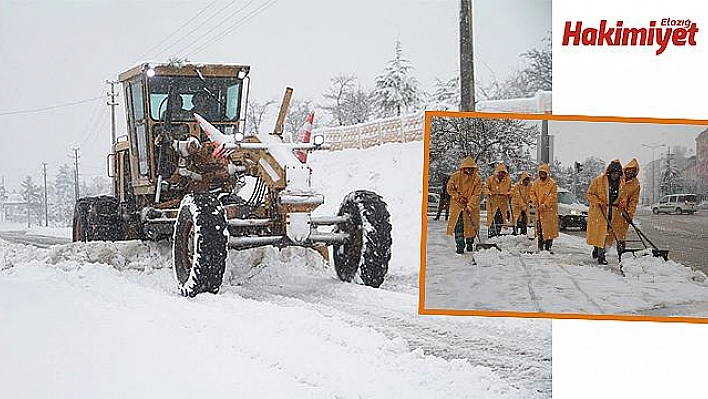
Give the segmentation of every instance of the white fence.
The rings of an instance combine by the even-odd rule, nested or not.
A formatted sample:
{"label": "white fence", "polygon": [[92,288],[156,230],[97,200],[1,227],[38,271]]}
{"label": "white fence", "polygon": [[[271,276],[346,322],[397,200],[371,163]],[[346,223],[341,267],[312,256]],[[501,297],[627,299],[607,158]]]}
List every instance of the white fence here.
{"label": "white fence", "polygon": [[313,129],[313,134],[323,134],[326,142],[330,145],[330,150],[357,149],[363,149],[389,142],[403,142],[422,141],[424,133],[424,112],[378,120],[356,125]]}

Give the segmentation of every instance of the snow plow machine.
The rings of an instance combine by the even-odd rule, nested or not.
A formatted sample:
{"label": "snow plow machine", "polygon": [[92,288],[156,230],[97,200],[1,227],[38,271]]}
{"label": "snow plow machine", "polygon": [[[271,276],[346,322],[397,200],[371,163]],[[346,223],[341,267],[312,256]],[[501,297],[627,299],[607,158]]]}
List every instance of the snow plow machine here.
{"label": "snow plow machine", "polygon": [[384,281],[391,254],[391,228],[389,211],[382,197],[371,191],[357,190],[346,195],[335,216],[316,216],[311,213],[326,200],[310,187],[311,168],[296,155],[328,148],[323,136],[314,136],[311,143],[296,143],[283,138],[283,127],[292,89],[287,88],[273,132],[268,134],[249,134],[245,132],[250,66],[244,65],[171,63],[159,64],[144,63],[118,75],[124,91],[127,133],[115,139],[108,157],[109,174],[113,182],[113,195],[81,198],[76,202],[73,223],[73,241],[172,240],[174,274],[180,294],[192,297],[201,293],[217,293],[221,286],[229,248],[239,250],[270,245],[277,247],[294,246],[310,247],[320,252],[328,263],[331,245],[334,268],[339,279],[378,288]]}

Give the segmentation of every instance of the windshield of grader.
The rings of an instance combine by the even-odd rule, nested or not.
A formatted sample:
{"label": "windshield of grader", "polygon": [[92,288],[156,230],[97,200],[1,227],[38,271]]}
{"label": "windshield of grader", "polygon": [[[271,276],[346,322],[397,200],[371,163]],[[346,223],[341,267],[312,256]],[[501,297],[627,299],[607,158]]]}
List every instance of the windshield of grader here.
{"label": "windshield of grader", "polygon": [[171,121],[194,121],[193,113],[198,113],[211,122],[229,122],[238,120],[241,96],[242,81],[235,78],[223,78],[205,77],[204,81],[196,77],[170,76],[153,76],[148,82],[150,116],[154,121],[164,120],[166,111],[168,107],[168,90],[173,93],[171,106],[172,110]]}

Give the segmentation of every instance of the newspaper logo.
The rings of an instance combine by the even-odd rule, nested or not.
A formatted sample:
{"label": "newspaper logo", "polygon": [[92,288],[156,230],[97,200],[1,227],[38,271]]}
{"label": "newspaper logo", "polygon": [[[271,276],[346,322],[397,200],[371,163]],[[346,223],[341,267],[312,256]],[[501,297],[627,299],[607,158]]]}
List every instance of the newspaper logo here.
{"label": "newspaper logo", "polygon": [[698,25],[690,19],[680,19],[664,18],[659,21],[650,21],[648,26],[641,26],[629,27],[624,25],[624,21],[618,20],[613,26],[606,20],[601,20],[598,26],[584,26],[583,21],[565,21],[562,46],[637,46],[658,47],[655,52],[657,56],[662,54],[669,45],[678,46],[697,46]]}

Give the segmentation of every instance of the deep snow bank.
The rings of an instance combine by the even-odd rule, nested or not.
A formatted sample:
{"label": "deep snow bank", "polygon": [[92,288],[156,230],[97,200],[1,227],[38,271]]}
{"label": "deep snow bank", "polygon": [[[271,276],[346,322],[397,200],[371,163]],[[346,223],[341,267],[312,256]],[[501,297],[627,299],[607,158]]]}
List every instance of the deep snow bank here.
{"label": "deep snow bank", "polygon": [[335,214],[344,196],[350,192],[359,189],[366,189],[376,192],[384,198],[391,216],[393,245],[389,274],[405,274],[418,273],[420,266],[420,253],[422,192],[423,142],[390,143],[364,150],[350,150],[326,152],[315,152],[309,155],[309,161],[313,170],[312,179],[312,187],[325,195],[325,203],[316,210],[315,214]]}

